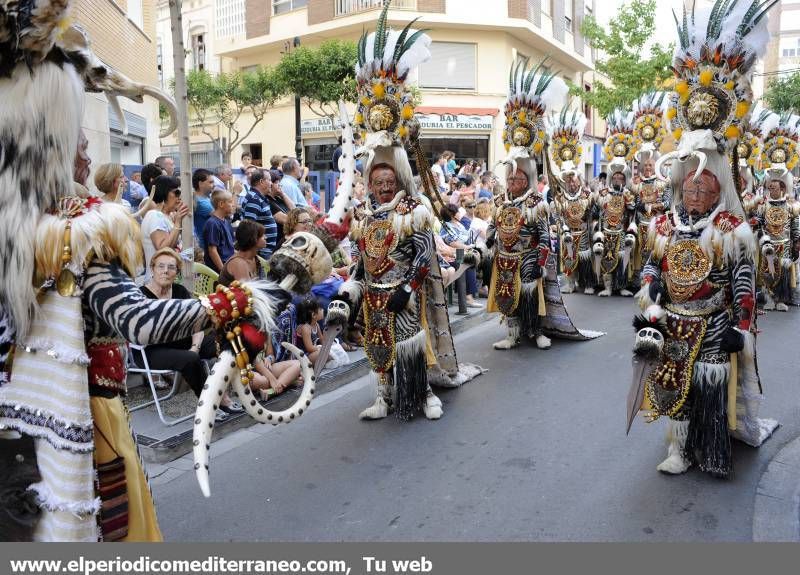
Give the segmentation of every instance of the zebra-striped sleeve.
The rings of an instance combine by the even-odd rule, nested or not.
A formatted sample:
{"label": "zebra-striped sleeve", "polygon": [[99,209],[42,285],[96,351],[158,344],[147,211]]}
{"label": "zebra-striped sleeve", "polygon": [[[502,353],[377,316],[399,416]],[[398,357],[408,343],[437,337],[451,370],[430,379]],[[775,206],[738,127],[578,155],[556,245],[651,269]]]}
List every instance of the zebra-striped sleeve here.
{"label": "zebra-striped sleeve", "polygon": [[743,242],[739,247],[739,256],[732,267],[731,276],[733,295],[733,306],[734,316],[739,327],[745,330],[749,329],[755,310],[755,268],[752,256]]}
{"label": "zebra-striped sleeve", "polygon": [[93,262],[87,269],[83,289],[84,304],[88,305],[94,315],[104,324],[119,336],[132,343],[142,345],[171,342],[186,337],[211,326],[206,310],[198,300],[158,300],[148,299],[121,268],[116,264],[104,264]]}
{"label": "zebra-striped sleeve", "polygon": [[[415,279],[422,279],[427,274],[431,267],[431,261],[435,253],[435,243],[431,231],[420,231],[413,234],[408,241],[412,243],[414,254],[410,266],[405,275],[405,281],[410,282]],[[421,276],[422,269],[424,271]]]}

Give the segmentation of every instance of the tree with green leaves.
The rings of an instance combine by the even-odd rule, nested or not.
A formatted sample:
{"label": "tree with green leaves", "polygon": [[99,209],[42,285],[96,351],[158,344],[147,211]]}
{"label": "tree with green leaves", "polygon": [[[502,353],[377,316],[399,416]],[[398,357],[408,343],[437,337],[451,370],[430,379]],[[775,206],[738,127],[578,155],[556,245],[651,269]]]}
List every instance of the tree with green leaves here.
{"label": "tree with green leaves", "polygon": [[786,112],[790,112],[794,114],[800,114],[800,72],[795,72],[791,74],[782,76],[769,80],[763,97],[764,102],[769,109],[779,114]]}
{"label": "tree with green leaves", "polygon": [[[187,93],[190,110],[201,130],[222,154],[226,162],[230,164],[232,151],[246,139],[263,119],[271,106],[285,94],[284,87],[274,69],[268,68],[259,68],[251,72],[239,72],[223,73],[215,76],[204,70],[194,70],[187,74]],[[209,130],[216,124],[221,124],[227,132],[225,148],[221,147],[216,134]]]}
{"label": "tree with green leaves", "polygon": [[276,67],[276,73],[283,90],[287,94],[296,94],[316,114],[322,117],[329,117],[333,121],[338,115],[337,102],[341,99],[354,102],[357,98],[354,67],[357,60],[357,49],[354,41],[328,40],[316,47],[308,46],[300,46],[284,54],[281,60]]}
{"label": "tree with green leaves", "polygon": [[588,15],[583,21],[581,32],[589,44],[597,50],[595,68],[598,73],[608,79],[608,84],[598,80],[594,84],[591,91],[585,91],[582,86],[570,85],[570,94],[579,97],[606,118],[616,107],[628,108],[635,99],[649,91],[662,88],[665,81],[673,76],[670,68],[673,46],[653,45],[648,58],[644,57],[645,45],[655,32],[656,27],[655,16],[656,0],[632,0],[621,6],[606,27],[600,26],[594,17]]}

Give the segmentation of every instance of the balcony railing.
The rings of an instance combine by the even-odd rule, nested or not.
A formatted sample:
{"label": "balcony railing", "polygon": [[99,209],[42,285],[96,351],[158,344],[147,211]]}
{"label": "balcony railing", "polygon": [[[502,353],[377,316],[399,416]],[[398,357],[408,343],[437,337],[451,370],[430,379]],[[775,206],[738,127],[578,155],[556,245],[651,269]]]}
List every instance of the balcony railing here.
{"label": "balcony railing", "polygon": [[[345,16],[367,11],[379,9],[383,8],[384,0],[334,0],[335,8],[335,17]],[[394,0],[391,6],[392,9],[416,10],[417,6],[417,0]]]}

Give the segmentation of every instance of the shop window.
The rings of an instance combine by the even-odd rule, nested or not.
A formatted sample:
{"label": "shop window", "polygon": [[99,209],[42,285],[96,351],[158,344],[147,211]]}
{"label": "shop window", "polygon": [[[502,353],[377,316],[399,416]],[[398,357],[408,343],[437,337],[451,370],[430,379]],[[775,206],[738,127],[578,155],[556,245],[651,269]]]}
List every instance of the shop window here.
{"label": "shop window", "polygon": [[433,42],[430,47],[431,59],[419,66],[419,84],[422,88],[439,89],[474,90],[476,86],[476,58],[477,44],[441,42]]}
{"label": "shop window", "polygon": [[549,17],[552,13],[552,9],[551,4],[552,0],[541,0],[541,12]]}

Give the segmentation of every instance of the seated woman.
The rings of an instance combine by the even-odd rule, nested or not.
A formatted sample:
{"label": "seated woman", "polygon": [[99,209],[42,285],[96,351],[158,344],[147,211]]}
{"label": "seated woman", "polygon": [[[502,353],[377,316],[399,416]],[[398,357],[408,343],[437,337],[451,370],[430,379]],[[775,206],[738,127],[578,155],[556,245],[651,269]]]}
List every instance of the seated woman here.
{"label": "seated woman", "polygon": [[[442,222],[442,227],[440,234],[445,243],[450,247],[456,249],[462,249],[466,252],[475,250],[475,241],[471,234],[456,218],[457,210],[452,205],[447,205],[440,210],[440,214]],[[467,285],[467,290],[466,303],[467,307],[483,307],[483,305],[474,300],[474,295],[478,292],[476,273],[474,266],[470,265],[465,274]]]}
{"label": "seated woman", "polygon": [[[235,232],[236,248],[233,256],[226,261],[218,279],[219,284],[227,286],[234,281],[252,281],[266,278],[265,271],[257,257],[258,251],[266,246],[265,230],[264,226],[252,220],[245,219],[241,221]],[[302,371],[298,360],[275,361],[275,353],[271,338],[267,338],[267,350],[263,358],[260,354],[254,363],[255,373],[251,386],[259,392],[263,401],[273,394],[279,394],[296,381]]]}
{"label": "seated woman", "polygon": [[[150,345],[145,350],[149,366],[155,369],[169,369],[179,371],[198,399],[207,376],[203,363],[203,359],[212,359],[216,357],[216,346],[214,336],[200,331],[191,336],[171,343]],[[171,248],[162,248],[155,252],[150,263],[150,271],[151,279],[141,287],[142,294],[151,299],[189,299],[193,297],[186,288],[175,282],[182,262],[179,255]],[[225,395],[220,403],[220,409],[224,414],[218,413],[218,419],[224,419],[225,415],[243,411],[242,407]]]}
{"label": "seated woman", "polygon": [[224,264],[218,279],[219,284],[227,286],[234,280],[245,281],[261,280],[266,278],[266,273],[258,257],[258,252],[266,246],[265,226],[253,220],[246,219],[241,221],[235,232],[235,249],[234,254]]}

